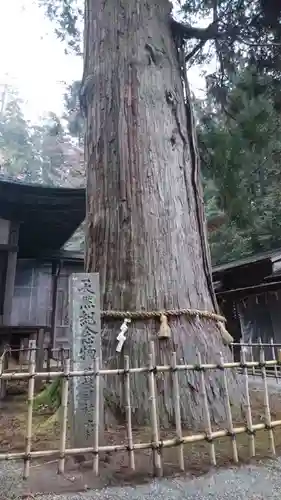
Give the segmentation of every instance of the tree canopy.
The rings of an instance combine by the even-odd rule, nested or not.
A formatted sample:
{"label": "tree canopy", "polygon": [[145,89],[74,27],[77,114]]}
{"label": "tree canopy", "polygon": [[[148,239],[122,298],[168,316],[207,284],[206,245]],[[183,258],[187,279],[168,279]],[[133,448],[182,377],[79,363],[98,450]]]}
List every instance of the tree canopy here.
{"label": "tree canopy", "polygon": [[[205,198],[205,206],[211,229],[209,237],[213,262],[223,262],[264,250],[281,246],[281,224],[278,186],[280,174],[280,94],[281,5],[263,0],[188,0],[173,3],[178,13],[176,20],[171,17],[171,27],[175,36],[180,36],[184,39],[186,63],[189,67],[216,60],[216,72],[206,73],[207,93],[205,100],[195,101]],[[65,114],[60,118],[50,114],[40,126],[33,126],[24,120],[19,97],[10,89],[2,95],[0,146],[2,173],[30,180],[51,183],[68,183],[70,171],[75,183],[80,181],[84,125],[79,103],[80,82],[76,81],[65,90]],[[48,16],[54,23],[57,36],[65,42],[66,49],[82,54],[81,32],[84,2],[77,0],[38,0]]]}
{"label": "tree canopy", "polygon": [[51,112],[41,119],[40,123],[32,124],[26,119],[23,112],[22,102],[17,90],[10,86],[3,84],[1,95],[0,134],[0,155],[1,175],[7,177],[28,182],[43,183],[49,185],[79,186],[84,185],[83,151],[79,142],[79,124],[71,130],[73,119],[68,90],[66,89],[64,116],[60,118],[56,114]]}
{"label": "tree canopy", "polygon": [[207,76],[209,85],[220,100],[224,101],[228,88],[233,76],[246,64],[255,67],[260,74],[270,73],[273,78],[278,77],[280,69],[281,19],[281,8],[279,4],[262,0],[186,0],[182,7],[186,21],[191,24],[194,19],[211,19],[210,23],[202,34],[199,44],[190,41],[187,47],[187,61],[192,64],[215,56],[218,63],[218,71]]}
{"label": "tree canopy", "polygon": [[[264,0],[175,0],[173,3],[185,24],[172,24],[186,40],[186,60],[189,65],[208,60],[211,57],[216,57],[219,63],[219,71],[209,76],[209,80],[214,87],[223,89],[230,76],[237,71],[242,61],[247,61],[250,65],[254,65],[261,73],[269,72],[276,76],[280,70],[281,19],[281,8],[278,2],[268,2]],[[48,16],[55,24],[55,30],[58,37],[66,42],[68,49],[73,50],[80,54],[82,46],[81,37],[83,10],[83,0],[38,0]],[[206,27],[202,28],[203,23]]]}

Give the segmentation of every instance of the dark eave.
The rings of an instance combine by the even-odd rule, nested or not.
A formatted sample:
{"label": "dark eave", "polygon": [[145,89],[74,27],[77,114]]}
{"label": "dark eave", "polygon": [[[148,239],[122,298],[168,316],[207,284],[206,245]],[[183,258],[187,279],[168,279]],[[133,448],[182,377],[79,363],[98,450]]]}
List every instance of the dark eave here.
{"label": "dark eave", "polygon": [[6,219],[20,222],[19,247],[19,257],[26,258],[34,258],[44,254],[58,251],[69,239],[85,218],[85,189],[78,189],[46,187],[41,185],[29,184],[0,180],[0,217]]}
{"label": "dark eave", "polygon": [[258,254],[223,265],[213,267],[213,282],[220,282],[222,286],[214,288],[218,298],[239,298],[248,296],[254,294],[264,293],[268,291],[274,291],[280,288],[281,254],[281,248],[271,251]]}
{"label": "dark eave", "polygon": [[264,264],[268,263],[273,266],[277,269],[279,260],[281,262],[281,248],[274,250],[253,255],[243,259],[241,259],[217,266],[213,266],[212,271],[213,275],[213,279],[219,280],[221,277],[227,273],[234,273],[238,271],[242,271],[247,268],[255,266],[257,264],[264,263]]}
{"label": "dark eave", "polygon": [[79,251],[76,252],[71,250],[66,250],[62,249],[60,250],[52,253],[44,254],[44,256],[42,256],[42,260],[49,261],[55,261],[68,262],[75,263],[83,265],[84,263],[84,254]]}

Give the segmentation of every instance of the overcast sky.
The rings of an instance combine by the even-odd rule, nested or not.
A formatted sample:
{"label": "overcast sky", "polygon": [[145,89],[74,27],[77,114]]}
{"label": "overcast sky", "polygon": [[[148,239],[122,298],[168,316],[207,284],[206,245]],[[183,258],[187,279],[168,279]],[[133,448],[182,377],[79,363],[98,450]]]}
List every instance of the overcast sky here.
{"label": "overcast sky", "polygon": [[[36,0],[2,0],[1,6],[0,29],[1,62],[0,67],[0,84],[11,83],[16,86],[25,102],[25,113],[28,119],[34,121],[49,110],[61,114],[63,103],[63,95],[65,84],[70,83],[76,79],[80,79],[82,74],[82,62],[80,58],[64,54],[64,44],[54,36],[52,24],[44,16],[43,10],[38,7]],[[191,69],[189,76],[191,86],[194,91],[204,87],[204,81],[200,74],[200,69]]]}

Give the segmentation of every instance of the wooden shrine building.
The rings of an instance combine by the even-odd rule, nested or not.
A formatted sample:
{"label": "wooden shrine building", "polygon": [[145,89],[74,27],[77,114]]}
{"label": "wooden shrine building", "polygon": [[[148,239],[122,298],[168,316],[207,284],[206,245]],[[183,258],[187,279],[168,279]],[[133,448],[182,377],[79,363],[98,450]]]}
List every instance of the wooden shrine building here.
{"label": "wooden shrine building", "polygon": [[85,189],[55,188],[0,180],[0,331],[1,345],[8,343],[15,348],[19,348],[20,340],[41,333],[41,342],[48,337],[52,346],[67,343],[68,307],[68,274],[83,270],[82,258],[61,250],[85,218]]}
{"label": "wooden shrine building", "polygon": [[213,267],[213,280],[218,301],[222,312],[226,316],[228,329],[237,343],[242,339],[244,343],[257,343],[259,338],[265,343],[269,343],[271,338],[276,343],[281,343],[281,248],[273,251],[263,253],[223,265]]}

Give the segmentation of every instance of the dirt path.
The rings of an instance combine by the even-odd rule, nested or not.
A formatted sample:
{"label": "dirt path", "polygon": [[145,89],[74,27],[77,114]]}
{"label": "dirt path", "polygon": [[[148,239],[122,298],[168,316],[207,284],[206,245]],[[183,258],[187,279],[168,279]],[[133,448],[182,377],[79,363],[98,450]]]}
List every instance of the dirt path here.
{"label": "dirt path", "polygon": [[[30,497],[30,500],[37,498],[41,500],[130,500],[224,500],[267,500],[280,499],[281,483],[281,460],[276,460],[254,465],[217,471],[208,474],[200,478],[178,477],[170,479],[154,480],[145,485],[109,487],[98,490],[91,490],[79,493],[70,493],[59,495],[50,494]],[[16,485],[15,477],[18,475],[13,471],[17,464],[5,463],[5,469],[0,470],[0,500],[20,500],[23,491],[21,482]],[[13,487],[7,489],[7,483],[12,480]]]}

